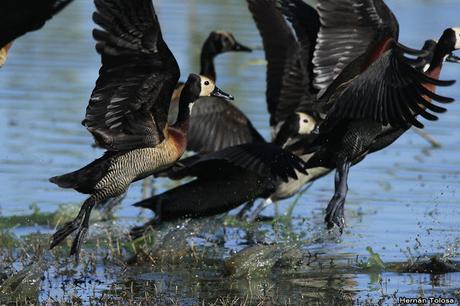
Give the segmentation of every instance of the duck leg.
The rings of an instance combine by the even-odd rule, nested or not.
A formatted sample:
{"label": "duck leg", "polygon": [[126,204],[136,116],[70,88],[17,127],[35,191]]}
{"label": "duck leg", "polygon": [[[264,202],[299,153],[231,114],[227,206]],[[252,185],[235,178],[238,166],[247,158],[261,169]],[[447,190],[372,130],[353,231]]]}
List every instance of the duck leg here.
{"label": "duck leg", "polygon": [[262,211],[267,207],[274,203],[273,202],[270,198],[267,198],[257,206],[257,208],[252,212],[248,218],[248,222],[254,222]]}
{"label": "duck leg", "polygon": [[125,198],[127,194],[128,193],[124,193],[119,196],[117,196],[110,198],[105,201],[96,204],[94,208],[98,209],[101,214],[104,221],[108,220],[113,219],[113,214],[115,207],[119,206]]}
{"label": "duck leg", "polygon": [[237,214],[236,217],[238,220],[242,220],[248,211],[254,206],[255,200],[254,200],[247,202],[241,209]]}
{"label": "duck leg", "polygon": [[341,233],[342,233],[345,221],[344,214],[344,206],[346,197],[348,190],[348,186],[347,182],[349,170],[351,165],[347,160],[338,162],[337,167],[335,178],[335,192],[327,207],[325,221],[329,229],[335,226],[339,227]]}
{"label": "duck leg", "polygon": [[67,237],[74,232],[78,230],[77,234],[73,242],[71,250],[70,255],[75,255],[78,262],[79,254],[81,249],[81,245],[88,231],[89,227],[89,221],[91,212],[97,201],[95,196],[91,196],[84,202],[77,217],[74,220],[67,223],[63,226],[53,235],[51,244],[49,249],[52,249],[63,241]]}

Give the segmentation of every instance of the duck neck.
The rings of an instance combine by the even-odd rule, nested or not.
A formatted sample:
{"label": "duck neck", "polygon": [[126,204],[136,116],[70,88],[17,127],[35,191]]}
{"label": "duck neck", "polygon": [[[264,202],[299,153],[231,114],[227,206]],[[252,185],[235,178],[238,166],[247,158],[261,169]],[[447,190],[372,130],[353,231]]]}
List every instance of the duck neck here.
{"label": "duck neck", "polygon": [[431,61],[430,66],[426,73],[428,75],[433,78],[439,78],[440,71],[441,71],[444,60],[448,53],[449,53],[443,41],[440,41],[437,45],[435,49],[433,57]]}
{"label": "duck neck", "polygon": [[182,94],[180,98],[179,105],[178,114],[177,119],[173,126],[174,128],[178,129],[184,133],[188,133],[190,114],[191,114],[191,110],[193,103],[190,103],[190,99],[189,99],[188,95],[184,95]]}
{"label": "duck neck", "polygon": [[217,54],[214,49],[216,49],[214,47],[210,45],[208,41],[206,41],[203,46],[201,54],[201,65],[200,74],[207,77],[215,82],[216,80],[216,74],[214,62],[214,58],[218,55]]}

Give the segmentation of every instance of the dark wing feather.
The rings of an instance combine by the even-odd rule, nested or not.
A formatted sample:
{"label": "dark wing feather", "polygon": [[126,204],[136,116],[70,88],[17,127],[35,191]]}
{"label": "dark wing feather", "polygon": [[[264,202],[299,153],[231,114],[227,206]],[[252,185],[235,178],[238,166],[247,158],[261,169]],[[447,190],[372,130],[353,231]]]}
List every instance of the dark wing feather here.
{"label": "dark wing feather", "polygon": [[281,92],[278,106],[276,112],[276,118],[280,121],[285,121],[287,117],[297,110],[304,110],[316,101],[316,91],[313,86],[312,82],[313,74],[313,67],[312,60],[320,24],[319,20],[319,16],[316,10],[301,0],[281,0],[281,5],[283,13],[291,23],[295,31],[300,44],[298,52],[289,58],[285,66]]}
{"label": "dark wing feather", "polygon": [[216,152],[203,155],[196,155],[182,160],[175,166],[170,169],[168,173],[169,178],[180,179],[190,176],[199,176],[204,175],[208,177],[212,177],[214,173],[219,177],[223,174],[217,170],[223,167],[228,166],[235,167],[253,172],[263,177],[269,177],[286,181],[290,178],[297,179],[296,170],[302,173],[306,174],[305,163],[298,157],[270,143],[255,143],[251,144],[246,144],[230,147]]}
{"label": "dark wing feather", "polygon": [[266,93],[268,110],[271,116],[269,125],[274,126],[279,121],[276,117],[276,112],[282,86],[282,80],[287,59],[297,52],[298,45],[294,36],[291,30],[283,17],[282,13],[277,9],[276,0],[247,0],[249,9],[251,12],[256,24],[262,38],[267,62],[267,89]]}
{"label": "dark wing feather", "polygon": [[453,99],[440,96],[432,92],[425,87],[429,85],[444,86],[452,85],[455,81],[444,81],[433,79],[412,67],[405,60],[400,50],[394,48],[385,53],[364,72],[353,80],[348,86],[336,99],[334,104],[327,116],[326,121],[330,123],[339,121],[336,119],[367,119],[376,121],[385,125],[389,124],[395,128],[407,128],[412,125],[422,128],[423,124],[417,120],[415,116],[420,115],[428,120],[437,120],[436,116],[427,111],[442,113],[445,109],[430,103],[427,98],[444,103],[452,103]]}
{"label": "dark wing feather", "polygon": [[15,39],[27,33],[28,32],[40,29],[45,23],[49,19],[60,11],[73,0],[0,0],[0,48],[11,42]]}
{"label": "dark wing feather", "polygon": [[[308,73],[307,78],[310,83],[313,76],[313,69],[314,67],[312,61],[318,35],[320,28],[320,20],[318,12],[311,6],[301,0],[281,0],[282,11],[292,25],[296,33],[298,41],[300,43],[302,59]],[[313,84],[309,84],[310,92],[314,92]]]}
{"label": "dark wing feather", "polygon": [[170,99],[180,74],[177,62],[162,38],[160,26],[152,4],[151,0],[95,0],[97,11],[93,16],[94,21],[104,30],[94,30],[93,34],[97,41],[96,48],[102,58],[102,66],[99,72],[99,76],[92,94],[83,123],[94,136],[98,145],[109,150],[125,150],[158,145],[164,138],[164,131],[166,124]]}
{"label": "dark wing feather", "polygon": [[399,28],[396,18],[382,0],[324,0],[319,2],[317,8],[320,16],[321,26],[313,59],[315,76],[314,84],[316,88],[322,90],[328,87],[332,82],[349,63],[362,54],[369,52],[368,56],[372,57],[374,52],[378,52],[382,46],[378,46],[386,39],[398,40]]}
{"label": "dark wing feather", "polygon": [[205,153],[217,151],[225,148],[245,143],[260,142],[264,142],[263,138],[253,126],[249,119],[238,108],[228,101],[214,97],[203,97],[198,100],[193,107],[188,134],[188,140],[187,149],[201,153]]}

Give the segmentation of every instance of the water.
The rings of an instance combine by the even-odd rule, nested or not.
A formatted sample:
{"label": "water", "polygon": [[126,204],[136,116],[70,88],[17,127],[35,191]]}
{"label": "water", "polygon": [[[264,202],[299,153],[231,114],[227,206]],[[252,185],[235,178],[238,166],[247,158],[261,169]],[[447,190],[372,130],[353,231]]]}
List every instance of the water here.
{"label": "water", "polygon": [[[92,140],[89,134],[80,124],[98,73],[100,59],[94,50],[94,43],[91,36],[93,3],[78,0],[49,23],[44,30],[32,33],[18,40],[12,49],[7,63],[0,71],[0,212],[5,216],[29,214],[32,203],[43,212],[53,212],[62,204],[81,202],[86,197],[73,191],[60,189],[47,181],[49,177],[77,169],[101,155],[101,151],[90,147]],[[300,200],[294,211],[293,232],[321,242],[297,245],[300,250],[316,249],[340,262],[369,257],[366,247],[371,246],[385,262],[405,262],[410,257],[440,255],[458,261],[460,182],[460,137],[457,132],[460,104],[454,102],[438,122],[427,122],[427,130],[443,147],[435,150],[413,132],[408,132],[389,148],[371,156],[352,169],[349,182],[350,190],[347,200],[347,228],[339,241],[328,238],[322,226],[323,210],[333,191],[333,177],[329,176],[317,182]],[[155,1],[164,36],[180,65],[183,79],[191,72],[198,71],[200,46],[210,31],[220,29],[233,32],[241,43],[255,47],[261,46],[261,40],[244,1],[214,1],[206,0],[184,1]],[[279,282],[273,274],[256,282],[277,288],[280,296],[297,298],[312,289],[308,284],[331,276],[337,286],[352,294],[354,301],[363,301],[369,293],[372,298],[380,297],[383,286],[386,294],[417,296],[422,292],[453,295],[460,286],[460,273],[451,273],[436,279],[426,274],[401,273],[390,271],[380,273],[381,283],[374,281],[373,274],[354,269],[351,264],[339,275],[301,269],[294,275],[283,276]],[[265,98],[265,66],[260,64],[264,57],[261,49],[249,54],[225,54],[216,58],[218,86],[237,97],[236,103],[248,116],[260,132],[268,139],[269,134]],[[183,303],[195,303],[199,297],[219,297],[225,287],[231,296],[246,296],[252,287],[223,277],[221,271],[203,270],[198,271],[175,268],[152,272],[141,269],[145,275],[139,280],[137,270],[128,270],[128,279],[138,285],[145,279],[163,284],[162,294],[179,299]],[[425,39],[439,37],[445,27],[458,26],[459,1],[454,0],[393,0],[387,2],[399,19],[401,27],[400,41],[410,46],[420,47]],[[221,259],[244,248],[247,241],[239,236],[243,230],[230,225],[225,233]],[[117,214],[121,220],[132,224],[139,212],[129,205],[141,198],[141,183],[135,183]],[[289,242],[284,231],[278,232],[268,225],[262,225],[262,241],[273,243]],[[458,79],[460,66],[446,63],[442,75],[442,79]],[[460,89],[458,84],[439,91],[460,101]],[[108,277],[102,286],[88,287],[99,292],[117,283],[117,277]],[[290,199],[280,204],[279,211],[283,212],[294,199]],[[158,193],[169,183],[161,180],[156,186]],[[197,281],[204,285],[198,289],[189,287]],[[51,292],[59,297],[58,283]],[[206,240],[191,237],[201,244]],[[277,274],[290,270],[275,269]],[[273,214],[275,210],[269,209],[266,214]],[[203,232],[214,233],[207,228]]]}

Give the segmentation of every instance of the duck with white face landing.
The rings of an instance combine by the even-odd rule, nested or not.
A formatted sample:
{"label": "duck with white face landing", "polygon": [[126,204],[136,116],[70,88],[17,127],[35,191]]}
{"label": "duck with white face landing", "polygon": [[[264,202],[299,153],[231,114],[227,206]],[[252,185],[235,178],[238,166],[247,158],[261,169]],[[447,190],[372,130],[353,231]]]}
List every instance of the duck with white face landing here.
{"label": "duck with white face landing", "polygon": [[78,258],[82,243],[88,231],[90,214],[94,206],[110,198],[118,196],[126,192],[131,183],[164,169],[177,161],[185,151],[187,139],[188,123],[192,106],[201,97],[215,96],[231,99],[233,98],[215,86],[214,81],[206,77],[190,73],[180,97],[177,121],[172,125],[167,124],[168,110],[172,94],[179,78],[180,71],[175,58],[162,38],[160,27],[151,0],[95,0],[97,11],[93,16],[94,20],[103,30],[96,29],[92,32],[97,41],[96,49],[102,56],[102,67],[86,111],[86,116],[83,123],[96,140],[97,145],[107,150],[103,156],[77,171],[51,178],[50,181],[63,188],[71,188],[90,196],[83,204],[77,217],[60,228],[53,236],[51,248],[55,247],[73,232],[77,232],[70,253]]}

